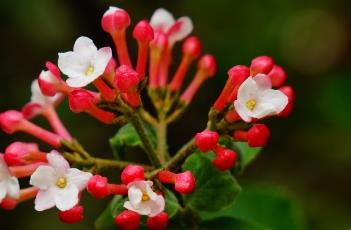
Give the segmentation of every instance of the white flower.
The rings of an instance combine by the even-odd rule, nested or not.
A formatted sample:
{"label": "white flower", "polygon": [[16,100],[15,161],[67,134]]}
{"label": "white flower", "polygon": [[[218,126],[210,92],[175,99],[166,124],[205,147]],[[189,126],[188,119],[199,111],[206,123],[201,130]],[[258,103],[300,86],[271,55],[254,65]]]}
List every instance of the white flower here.
{"label": "white flower", "polygon": [[63,73],[69,77],[66,81],[69,86],[74,87],[83,87],[87,85],[95,80],[104,73],[106,67],[112,56],[112,52],[110,47],[105,47],[98,50],[97,49],[92,40],[86,37],[79,37],[74,44],[73,51],[63,53],[59,53],[58,66]]}
{"label": "white flower", "polygon": [[56,206],[59,210],[64,211],[71,209],[79,202],[79,192],[85,188],[89,179],[92,175],[89,173],[81,171],[75,168],[71,168],[66,160],[56,152],[53,151],[47,155],[48,165],[38,167],[32,175],[30,179],[30,184],[40,189],[35,200],[35,210],[42,211]]}
{"label": "white flower", "polygon": [[150,181],[136,181],[128,184],[128,195],[129,201],[124,202],[124,207],[129,210],[133,211],[141,215],[146,215],[152,217],[156,216],[164,210],[165,205],[165,201],[162,195],[156,194],[151,188],[154,182]]}
{"label": "white flower", "polygon": [[162,8],[160,8],[155,11],[150,20],[150,25],[152,26],[156,33],[160,31],[168,35],[169,37],[169,42],[171,46],[176,42],[182,40],[186,37],[191,33],[193,29],[193,25],[191,19],[188,17],[180,17],[179,19],[175,20],[172,14],[168,11]]}
{"label": "white flower", "polygon": [[259,74],[254,77],[251,76],[242,83],[238,90],[238,94],[237,99],[234,103],[235,108],[240,117],[246,122],[251,122],[252,118],[256,118],[259,119],[264,117],[278,114],[285,108],[288,103],[288,98],[284,93],[279,90],[273,90],[272,87],[270,77],[264,74]]}
{"label": "white flower", "polygon": [[20,188],[19,183],[17,178],[12,176],[4,159],[0,155],[0,203],[1,203],[3,199],[7,196],[14,199],[18,199],[20,194]]}
{"label": "white flower", "polygon": [[[57,93],[55,96],[51,96],[53,97],[43,95],[39,86],[38,81],[39,80],[34,80],[31,85],[31,94],[32,92],[31,99],[31,103],[36,104],[38,104],[43,107],[53,105],[59,101],[62,96],[62,94],[61,93]],[[50,71],[45,71],[47,72],[52,75]],[[53,77],[55,78],[54,75]]]}

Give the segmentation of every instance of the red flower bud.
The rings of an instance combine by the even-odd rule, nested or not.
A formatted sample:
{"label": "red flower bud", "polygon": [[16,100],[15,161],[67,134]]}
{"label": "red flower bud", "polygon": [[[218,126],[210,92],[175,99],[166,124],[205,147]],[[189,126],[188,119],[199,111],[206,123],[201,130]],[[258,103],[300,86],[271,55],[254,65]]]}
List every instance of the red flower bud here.
{"label": "red flower bud", "polygon": [[211,76],[215,75],[217,67],[216,61],[213,55],[207,54],[203,56],[202,56],[199,61],[198,64],[198,68],[201,69],[206,72],[206,73],[208,77],[213,77]]}
{"label": "red flower bud", "polygon": [[293,108],[295,98],[295,94],[293,88],[290,86],[284,86],[279,89],[279,90],[283,92],[288,98],[288,103],[284,109],[278,116],[282,117],[286,117],[286,116],[290,115],[291,112]]}
{"label": "red flower bud", "polygon": [[125,167],[121,174],[121,179],[122,183],[126,185],[130,183],[131,182],[138,180],[144,180],[144,169],[142,166],[134,165],[127,165],[129,166]]}
{"label": "red flower bud", "polygon": [[285,82],[287,77],[285,72],[283,68],[282,67],[278,65],[274,65],[272,69],[269,73],[268,75],[271,79],[272,85],[274,87],[278,87],[282,86]]}
{"label": "red flower bud", "polygon": [[237,155],[234,151],[227,149],[226,149],[222,147],[218,147],[215,152],[217,156],[216,157],[213,161],[213,163],[219,170],[223,171],[228,170],[235,166]]}
{"label": "red flower bud", "polygon": [[108,179],[105,177],[98,175],[94,175],[94,176],[90,178],[87,185],[87,189],[90,194],[94,197],[98,199],[104,198],[110,194],[108,187]]}
{"label": "red flower bud", "polygon": [[132,68],[126,65],[122,65],[116,69],[116,73],[115,80],[116,85],[120,92],[125,93],[133,92],[137,90],[136,89],[139,83],[139,80],[138,73],[132,69]]}
{"label": "red flower bud", "polygon": [[154,37],[154,33],[153,28],[152,28],[147,20],[143,20],[139,22],[138,22],[134,28],[133,32],[133,36],[138,42],[145,43],[150,42]]}
{"label": "red flower bud", "polygon": [[76,113],[85,112],[89,110],[94,106],[95,102],[96,99],[94,95],[88,91],[83,89],[77,89],[73,91],[72,91],[70,95],[69,96],[69,105],[72,112]]}
{"label": "red flower bud", "polygon": [[265,56],[260,56],[258,57],[257,57],[252,60],[250,68],[251,76],[254,76],[259,73],[267,74],[272,70],[274,63],[273,59],[271,57]]}
{"label": "red flower bud", "polygon": [[131,21],[129,15],[125,10],[115,7],[110,7],[105,13],[102,18],[101,23],[103,30],[108,33],[113,34],[120,30],[124,30],[125,29],[130,25]]}
{"label": "red flower bud", "polygon": [[122,212],[115,218],[115,222],[120,229],[125,230],[137,230],[140,224],[140,215],[135,212],[127,210],[126,210]]}
{"label": "red flower bud", "polygon": [[15,208],[17,205],[17,200],[7,197],[5,197],[2,201],[0,205],[2,209],[10,211],[11,210],[15,209]]}
{"label": "red flower bud", "polygon": [[261,147],[265,146],[268,140],[270,135],[270,131],[268,127],[266,125],[262,124],[255,124],[254,126],[249,129],[247,133],[247,137],[248,145],[251,147]]}
{"label": "red flower bud", "polygon": [[[201,52],[201,43],[198,37],[194,36],[191,36],[184,41],[182,49],[183,54],[187,55],[193,58],[195,58],[199,56]],[[210,61],[212,61],[211,59]]]}
{"label": "red flower bud", "polygon": [[168,222],[168,214],[165,212],[161,212],[161,213],[154,217],[149,217],[147,220],[147,226],[149,230],[162,230],[166,229]]}
{"label": "red flower bud", "polygon": [[24,165],[41,161],[42,162],[47,162],[46,155],[45,153],[40,152],[40,151],[37,144],[35,143],[14,142],[7,147],[5,151],[4,158],[4,159],[9,166],[15,166]]}
{"label": "red flower bud", "polygon": [[71,209],[70,209],[66,211],[60,211],[58,215],[59,215],[59,219],[64,223],[69,224],[74,224],[82,221],[84,217],[83,218],[83,214],[84,208],[80,205],[76,205],[76,206]]}
{"label": "red flower bud", "polygon": [[0,114],[0,126],[3,131],[9,134],[16,132],[21,125],[24,119],[22,113],[15,110],[9,110]]}
{"label": "red flower bud", "polygon": [[180,193],[183,194],[187,194],[192,193],[195,187],[195,179],[191,171],[184,171],[186,172],[176,174],[172,172],[165,170],[161,171],[157,174],[157,177],[161,182],[166,183],[174,184],[175,186],[175,190]]}
{"label": "red flower bud", "polygon": [[200,149],[201,152],[205,152],[213,150],[217,147],[218,142],[219,138],[219,134],[217,132],[208,130],[205,130],[195,135],[195,146]]}

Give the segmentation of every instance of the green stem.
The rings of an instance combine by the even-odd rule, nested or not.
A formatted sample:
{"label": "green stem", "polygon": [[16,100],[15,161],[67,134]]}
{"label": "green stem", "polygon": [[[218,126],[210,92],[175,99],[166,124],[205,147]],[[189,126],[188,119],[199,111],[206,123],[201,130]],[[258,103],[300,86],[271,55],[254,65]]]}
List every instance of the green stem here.
{"label": "green stem", "polygon": [[143,109],[142,110],[141,108],[140,113],[143,119],[149,123],[153,126],[155,127],[155,125],[156,127],[158,122],[157,121],[150,113]]}
{"label": "green stem", "polygon": [[169,154],[167,150],[167,125],[164,119],[161,117],[156,127],[157,137],[157,148],[158,146],[157,152],[161,162],[164,163],[169,158]]}

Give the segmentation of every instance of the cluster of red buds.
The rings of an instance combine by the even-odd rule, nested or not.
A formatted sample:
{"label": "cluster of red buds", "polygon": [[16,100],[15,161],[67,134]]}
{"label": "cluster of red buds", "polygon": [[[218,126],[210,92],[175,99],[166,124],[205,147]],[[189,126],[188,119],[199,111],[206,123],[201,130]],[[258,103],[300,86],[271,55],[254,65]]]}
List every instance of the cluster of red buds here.
{"label": "cluster of red buds", "polygon": [[[295,94],[290,86],[283,86],[287,77],[282,67],[275,65],[270,57],[263,56],[255,58],[249,67],[241,65],[232,67],[228,72],[229,77],[222,91],[210,110],[208,126],[205,130],[197,134],[187,147],[171,157],[167,148],[167,125],[179,118],[190,103],[205,80],[215,75],[217,63],[211,54],[201,54],[201,43],[198,37],[189,36],[193,28],[190,18],[184,17],[175,20],[169,12],[163,9],[157,9],[149,21],[143,19],[134,26],[132,34],[138,45],[137,59],[134,66],[130,57],[126,39],[127,30],[131,23],[130,15],[123,9],[110,7],[103,16],[101,21],[102,29],[111,36],[116,49],[117,58],[113,58],[111,47],[97,48],[91,39],[82,36],[76,40],[72,51],[58,53],[57,65],[51,62],[46,62],[46,68],[31,85],[32,99],[19,111],[11,109],[0,114],[0,126],[3,131],[9,134],[24,132],[50,145],[54,149],[49,151],[41,151],[36,143],[15,142],[9,145],[0,156],[0,199],[1,207],[10,210],[23,201],[34,199],[35,210],[42,211],[55,207],[59,210],[59,218],[62,222],[70,224],[77,223],[83,220],[83,207],[80,202],[85,190],[94,198],[101,199],[110,196],[122,196],[126,200],[123,204],[124,211],[115,216],[115,223],[120,229],[131,230],[139,228],[142,216],[147,216],[146,226],[152,230],[166,229],[169,217],[165,209],[166,203],[162,188],[171,185],[174,191],[183,195],[191,194],[195,189],[196,179],[190,170],[179,171],[180,166],[185,158],[191,154],[194,147],[205,153],[211,151],[216,155],[212,161],[214,166],[221,171],[229,170],[236,165],[237,153],[219,142],[222,137],[230,138],[234,141],[246,141],[250,147],[262,147],[266,144],[270,134],[269,128],[260,121],[265,118],[273,115],[286,116],[291,112]],[[139,165],[124,161],[97,158],[88,153],[72,136],[65,127],[56,112],[56,108],[67,97],[70,109],[74,113],[86,113],[104,124],[122,125],[129,123],[134,127],[142,143],[151,165]],[[108,178],[97,173],[104,167],[122,169],[120,184],[109,183]],[[175,42],[183,41],[182,58],[173,75],[170,70]],[[144,109],[140,93],[146,87],[156,114],[150,113]],[[198,59],[197,70],[190,84],[182,91],[184,81],[191,64]],[[51,132],[34,123],[31,119],[40,115],[44,117],[52,128]],[[156,130],[157,146],[153,145],[149,139],[145,123],[150,125]],[[29,178],[31,187],[20,189],[18,178]],[[96,90],[86,89],[92,84]],[[63,81],[62,74],[68,77]],[[70,167],[71,164],[82,169]]]}

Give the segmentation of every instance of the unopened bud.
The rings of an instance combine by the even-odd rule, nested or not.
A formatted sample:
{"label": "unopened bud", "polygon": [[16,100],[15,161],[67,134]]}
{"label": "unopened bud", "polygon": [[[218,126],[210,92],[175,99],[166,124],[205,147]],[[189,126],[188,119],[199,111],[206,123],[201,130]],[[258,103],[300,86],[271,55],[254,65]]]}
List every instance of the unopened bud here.
{"label": "unopened bud", "polygon": [[104,14],[102,18],[101,23],[103,30],[108,33],[113,34],[118,31],[126,29],[130,24],[131,22],[129,15],[126,11],[120,8],[114,7],[109,7],[109,8]]}
{"label": "unopened bud", "polygon": [[254,76],[258,74],[259,73],[267,74],[272,70],[274,63],[273,59],[271,57],[267,56],[261,56],[257,57],[252,60],[250,68],[251,76]]}
{"label": "unopened bud", "polygon": [[215,149],[217,146],[219,138],[219,134],[217,132],[208,130],[205,130],[195,135],[195,146],[202,152],[207,152]]}
{"label": "unopened bud", "polygon": [[295,99],[295,94],[293,88],[290,86],[284,86],[279,89],[279,90],[285,94],[288,98],[288,103],[282,112],[280,112],[278,116],[283,117],[289,116],[293,108],[294,103]]}
{"label": "unopened bud", "polygon": [[283,68],[282,67],[278,65],[274,65],[272,69],[269,73],[268,75],[271,79],[272,85],[274,87],[278,87],[282,86],[285,82],[287,77],[285,72]]}
{"label": "unopened bud", "polygon": [[125,167],[121,174],[121,180],[123,184],[127,185],[131,182],[139,180],[144,180],[144,167],[136,165],[127,165],[129,166]]}
{"label": "unopened bud", "polygon": [[161,212],[161,213],[154,217],[148,217],[147,222],[147,226],[149,230],[162,230],[166,229],[168,222],[168,214],[165,212]]}
{"label": "unopened bud", "polygon": [[78,223],[82,221],[84,217],[83,216],[84,207],[80,205],[76,205],[76,206],[66,211],[60,211],[58,215],[59,215],[59,219],[64,223],[69,224],[73,224]]}
{"label": "unopened bud", "polygon": [[154,32],[152,28],[147,20],[143,20],[139,22],[138,22],[134,28],[133,32],[133,36],[138,42],[142,43],[146,43],[151,41],[154,37]]}
{"label": "unopened bud", "polygon": [[135,230],[139,228],[140,224],[140,215],[135,212],[127,210],[126,210],[122,212],[115,218],[115,222],[120,229],[125,230]]}
{"label": "unopened bud", "polygon": [[182,49],[183,54],[190,56],[190,57],[195,58],[199,56],[201,52],[201,43],[197,36],[191,36],[184,41]]}
{"label": "unopened bud", "polygon": [[116,69],[116,71],[115,82],[117,87],[121,93],[127,93],[131,92],[136,91],[139,81],[138,73],[135,71],[130,67],[126,65],[122,65]]}
{"label": "unopened bud", "polygon": [[237,154],[233,151],[222,147],[218,147],[215,152],[216,153],[216,157],[213,161],[213,163],[219,170],[223,171],[228,170],[234,167],[236,162],[237,156]]}

